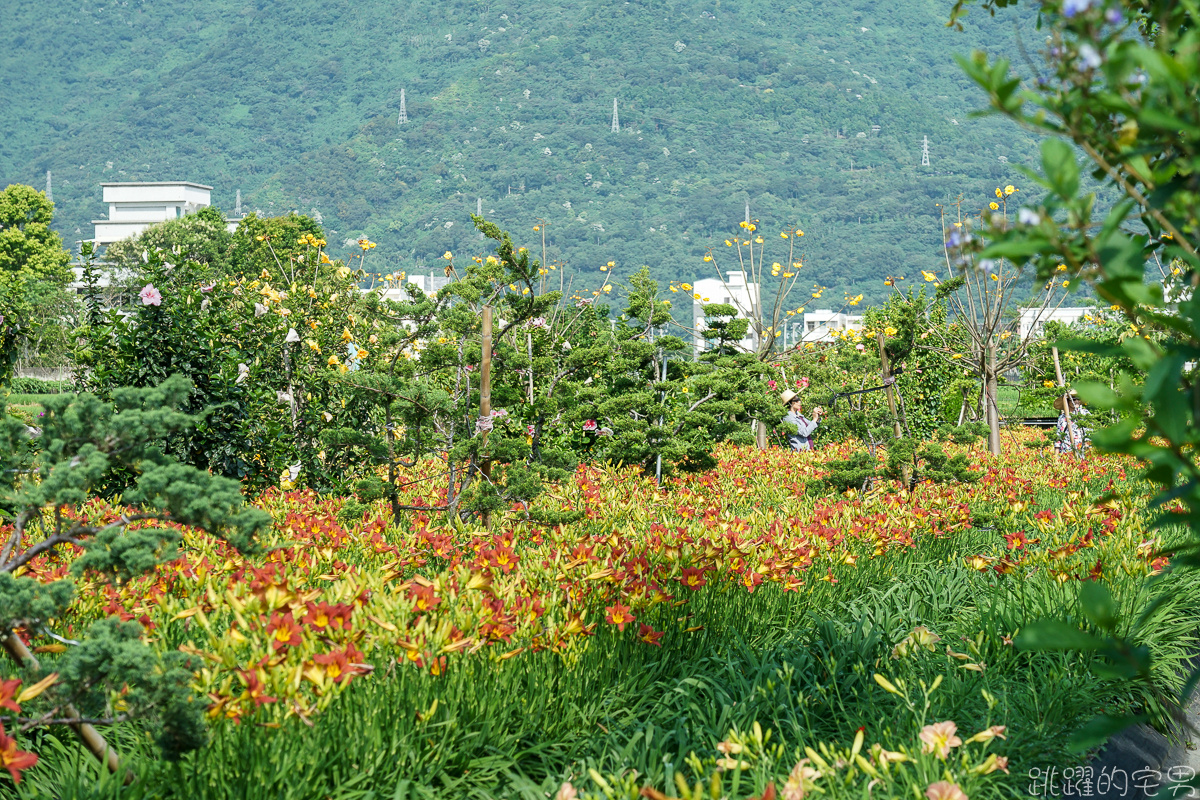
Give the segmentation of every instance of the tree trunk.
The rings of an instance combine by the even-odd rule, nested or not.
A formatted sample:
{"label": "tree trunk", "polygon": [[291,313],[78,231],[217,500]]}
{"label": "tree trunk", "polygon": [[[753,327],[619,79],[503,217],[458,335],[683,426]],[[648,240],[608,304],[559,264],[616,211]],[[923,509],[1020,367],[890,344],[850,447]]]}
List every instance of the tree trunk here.
{"label": "tree trunk", "polygon": [[1001,455],[999,421],[998,398],[998,380],[995,345],[989,342],[986,346],[986,350],[984,366],[984,397],[985,413],[988,426],[988,448],[990,453],[994,455]]}

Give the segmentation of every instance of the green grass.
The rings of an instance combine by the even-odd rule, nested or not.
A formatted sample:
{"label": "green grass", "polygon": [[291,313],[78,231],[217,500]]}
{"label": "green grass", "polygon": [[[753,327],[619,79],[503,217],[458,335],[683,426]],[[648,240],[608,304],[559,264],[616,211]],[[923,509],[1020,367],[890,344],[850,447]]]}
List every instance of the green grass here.
{"label": "green grass", "polygon": [[37,417],[44,412],[44,406],[41,401],[48,397],[55,396],[51,394],[40,394],[12,393],[5,399],[0,396],[0,401],[6,402],[8,406],[8,412],[30,424],[36,424]]}
{"label": "green grass", "polygon": [[1016,386],[1002,386],[998,387],[998,395],[997,399],[1001,414],[1007,417],[1057,417],[1059,412],[1054,408],[1052,399],[1037,398],[1028,388]]}

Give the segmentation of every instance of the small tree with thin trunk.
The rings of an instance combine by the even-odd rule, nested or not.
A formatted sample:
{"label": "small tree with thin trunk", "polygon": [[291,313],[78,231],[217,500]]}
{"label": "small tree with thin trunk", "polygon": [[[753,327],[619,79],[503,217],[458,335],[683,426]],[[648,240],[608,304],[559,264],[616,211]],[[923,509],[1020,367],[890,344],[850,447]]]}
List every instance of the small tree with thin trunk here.
{"label": "small tree with thin trunk", "polygon": [[[731,287],[728,277],[730,270],[722,270],[718,262],[718,250],[710,247],[704,257],[705,262],[712,264],[728,298],[725,304],[737,313],[725,318],[726,324],[745,320],[745,333],[752,334],[753,347],[749,350],[760,363],[771,358],[778,340],[782,338],[787,318],[802,312],[804,308],[788,309],[786,305],[803,267],[803,254],[798,251],[797,245],[804,232],[798,225],[780,232],[778,237],[787,243],[787,255],[783,261],[766,262],[767,236],[758,230],[758,220],[747,220],[739,224],[743,232],[724,241],[725,247],[734,249],[738,267],[743,275],[746,288],[744,295]],[[746,350],[740,339],[729,342],[724,334],[715,335],[711,332],[693,331],[693,335],[701,336],[711,341],[721,340],[721,345]],[[756,441],[759,448],[764,450],[767,445],[766,431],[769,423],[760,419],[757,426]],[[705,305],[708,326],[723,318],[710,309],[722,304]],[[692,291],[688,284],[672,284],[672,290]],[[769,282],[774,284],[773,296],[764,296]],[[708,299],[694,293],[695,300],[708,304]],[[819,299],[822,289],[818,288],[812,296]]]}
{"label": "small tree with thin trunk", "polygon": [[[1009,185],[995,190],[996,198],[976,216],[963,216],[961,198],[955,204],[955,219],[948,220],[942,207],[943,249],[947,270],[956,276],[939,287],[937,295],[946,298],[957,325],[965,332],[968,348],[966,353],[961,352],[950,332],[941,326],[931,326],[925,336],[926,346],[961,364],[981,385],[983,411],[988,428],[988,450],[994,455],[1000,454],[999,376],[1012,369],[1026,366],[1032,341],[1038,335],[1040,326],[1065,300],[1071,284],[1054,278],[1044,283],[1036,282],[1024,268],[1006,259],[986,259],[978,257],[985,244],[980,231],[986,226],[1005,228],[1008,224],[1008,199],[1019,190]],[[1017,311],[1020,300],[1030,294],[1034,297],[1025,307],[1034,311],[1023,331]],[[936,273],[921,271],[926,281],[938,283]]]}

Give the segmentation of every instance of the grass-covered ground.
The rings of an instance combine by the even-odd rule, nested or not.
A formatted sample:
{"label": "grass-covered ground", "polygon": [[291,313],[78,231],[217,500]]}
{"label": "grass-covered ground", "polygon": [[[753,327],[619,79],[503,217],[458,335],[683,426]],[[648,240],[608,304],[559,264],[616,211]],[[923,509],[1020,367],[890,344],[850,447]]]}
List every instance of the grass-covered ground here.
{"label": "grass-covered ground", "polygon": [[[1195,574],[1165,572],[1146,531],[1148,487],[1134,480],[1130,463],[1105,456],[1079,462],[1022,446],[998,461],[972,451],[984,477],[975,485],[818,497],[804,488],[843,447],[806,454],[725,449],[718,470],[663,485],[618,470],[586,468],[539,500],[534,511],[583,511],[583,519],[557,528],[523,520],[516,510],[489,531],[418,513],[394,522],[370,512],[363,520],[339,520],[340,500],[271,492],[259,502],[276,516],[272,554],[247,561],[197,536],[188,536],[185,557],[152,577],[123,587],[85,586],[64,633],[108,613],[141,620],[155,643],[197,654],[196,688],[210,708],[210,742],[178,763],[163,762],[132,723],[111,733],[137,780],[128,786],[105,776],[64,730],[27,741],[42,759],[17,788],[4,778],[0,795],[26,797],[337,798],[614,796],[659,795],[747,798],[766,790],[819,786],[827,797],[914,796],[943,781],[973,798],[1019,796],[1033,766],[1079,764],[1087,755],[1068,749],[1070,735],[1097,712],[1156,706],[1150,695],[1095,676],[1093,655],[1021,652],[1011,641],[1030,621],[1049,615],[1089,628],[1078,607],[1079,587],[1091,579],[1110,588],[1126,621],[1168,595],[1135,635],[1154,655],[1158,691],[1179,687],[1178,668],[1196,641]],[[412,498],[436,502],[436,481],[411,486]],[[63,565],[45,561],[33,571],[51,578]]]}

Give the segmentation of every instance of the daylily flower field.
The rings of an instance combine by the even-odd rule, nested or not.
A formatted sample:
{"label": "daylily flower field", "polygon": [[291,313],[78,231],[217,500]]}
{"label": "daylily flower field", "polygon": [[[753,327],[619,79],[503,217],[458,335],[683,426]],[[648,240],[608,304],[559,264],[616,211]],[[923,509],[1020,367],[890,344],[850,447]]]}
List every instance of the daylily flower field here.
{"label": "daylily flower field", "polygon": [[[1083,656],[1020,652],[1012,641],[1025,624],[1044,615],[1074,616],[1080,583],[1102,581],[1131,619],[1183,575],[1144,580],[1167,565],[1146,525],[1149,488],[1126,475],[1131,463],[1101,454],[1079,461],[1015,442],[1000,461],[972,449],[979,483],[821,496],[804,487],[849,446],[810,453],[726,447],[716,470],[656,484],[631,471],[586,466],[538,500],[532,510],[583,510],[584,519],[567,527],[540,526],[519,506],[486,529],[418,511],[391,522],[382,506],[348,521],[339,500],[271,489],[256,502],[274,518],[265,556],[247,557],[190,530],[180,558],[121,586],[88,576],[59,632],[64,637],[106,614],[138,622],[156,646],[191,654],[196,692],[207,705],[211,743],[177,764],[164,763],[131,726],[111,736],[138,779],[128,786],[102,773],[65,734],[35,738],[38,763],[0,746],[6,768],[24,780],[1,791],[31,797],[55,785],[113,796],[431,797],[454,796],[738,797],[871,796],[1000,797],[1019,790],[1030,767],[1078,764],[1086,755],[1066,752],[1065,736],[1097,712],[1153,703],[1153,698],[1129,698],[1096,676]],[[1144,628],[1163,689],[1176,685],[1171,671],[1193,640],[1195,611],[1168,600]],[[47,581],[67,574],[70,558],[38,557],[23,572]],[[436,485],[414,472],[405,503],[437,505]],[[78,512],[99,521],[122,512],[94,501]],[[63,644],[29,641],[49,664]],[[23,688],[10,680],[0,698],[15,706]]]}

